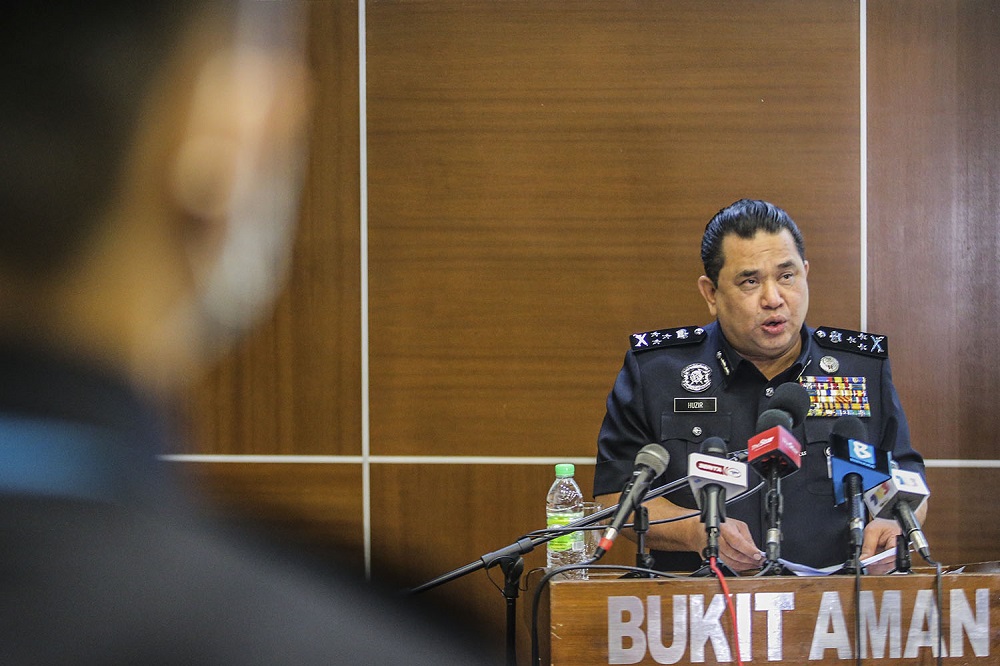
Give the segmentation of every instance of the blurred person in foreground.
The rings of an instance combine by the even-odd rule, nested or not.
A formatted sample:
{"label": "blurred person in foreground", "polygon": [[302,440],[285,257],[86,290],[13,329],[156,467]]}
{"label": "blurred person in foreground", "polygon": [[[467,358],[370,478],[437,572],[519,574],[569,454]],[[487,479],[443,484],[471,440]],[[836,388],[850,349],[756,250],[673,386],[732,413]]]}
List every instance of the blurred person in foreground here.
{"label": "blurred person in foreground", "polygon": [[221,341],[246,328],[274,295],[286,262],[306,128],[302,13],[289,3],[101,2],[16,4],[5,17],[3,93],[0,97],[2,198],[0,212],[0,663],[469,664],[481,661],[437,627],[378,597],[358,582],[318,575],[273,553],[252,549],[208,527],[169,480],[156,455],[169,447],[171,406]]}

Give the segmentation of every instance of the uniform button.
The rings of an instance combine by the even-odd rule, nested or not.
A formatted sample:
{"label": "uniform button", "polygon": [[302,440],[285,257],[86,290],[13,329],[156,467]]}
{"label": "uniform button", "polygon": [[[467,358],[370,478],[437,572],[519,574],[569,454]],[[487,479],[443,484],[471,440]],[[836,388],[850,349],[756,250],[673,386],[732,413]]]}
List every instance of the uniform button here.
{"label": "uniform button", "polygon": [[704,430],[700,427],[695,426],[692,430],[692,434],[697,437],[702,435],[703,431]]}
{"label": "uniform button", "polygon": [[772,397],[775,391],[773,387],[768,387],[765,391],[765,395],[768,397]]}

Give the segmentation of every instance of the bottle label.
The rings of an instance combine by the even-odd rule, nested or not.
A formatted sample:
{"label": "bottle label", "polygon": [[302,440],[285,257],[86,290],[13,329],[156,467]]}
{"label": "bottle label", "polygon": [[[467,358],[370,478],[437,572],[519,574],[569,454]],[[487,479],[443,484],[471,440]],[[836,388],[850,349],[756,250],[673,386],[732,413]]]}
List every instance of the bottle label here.
{"label": "bottle label", "polygon": [[[563,534],[548,542],[548,550],[559,552],[570,550],[583,552],[584,548],[583,532],[579,531]],[[581,512],[576,514],[549,515],[547,518],[547,525],[549,528],[558,527],[563,527],[574,521],[583,517]]]}

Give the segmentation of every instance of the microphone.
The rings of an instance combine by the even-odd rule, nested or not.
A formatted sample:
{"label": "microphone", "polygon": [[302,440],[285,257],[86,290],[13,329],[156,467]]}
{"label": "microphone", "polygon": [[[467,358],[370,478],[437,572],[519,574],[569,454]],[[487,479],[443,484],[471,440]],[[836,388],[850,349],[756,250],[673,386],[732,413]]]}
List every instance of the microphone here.
{"label": "microphone", "polygon": [[782,477],[797,471],[801,466],[801,446],[789,431],[803,423],[809,409],[810,401],[807,391],[798,383],[788,382],[777,387],[767,410],[761,413],[757,421],[757,434],[748,441],[748,461],[765,479],[774,467]]}
{"label": "microphone", "polygon": [[796,382],[786,382],[777,387],[768,405],[768,411],[774,410],[784,412],[792,421],[791,425],[786,426],[787,429],[797,428],[805,419],[810,408],[810,400],[809,395],[805,388]]}
{"label": "microphone", "polygon": [[652,443],[643,447],[636,456],[632,477],[626,485],[620,497],[617,510],[599,542],[594,554],[593,561],[600,559],[611,547],[620,530],[636,507],[640,505],[648,490],[651,483],[666,471],[669,461],[669,453],[659,444]]}
{"label": "microphone", "polygon": [[766,571],[772,571],[780,556],[781,530],[781,517],[783,513],[783,502],[780,489],[780,479],[799,470],[801,466],[801,445],[789,431],[803,421],[809,409],[809,395],[801,385],[789,382],[779,386],[776,390],[769,408],[758,417],[756,427],[758,434],[748,440],[748,458],[750,465],[767,481],[767,525],[765,551],[770,566]]}
{"label": "microphone", "polygon": [[878,518],[896,518],[903,532],[926,561],[931,561],[928,542],[914,513],[926,500],[930,493],[922,476],[917,472],[900,469],[893,469],[888,480],[864,493],[864,500],[872,516]]}
{"label": "microphone", "polygon": [[748,440],[748,463],[766,479],[773,473],[782,478],[801,468],[801,446],[788,429],[793,422],[786,412],[770,408],[761,414],[757,422],[758,434]]}
{"label": "microphone", "polygon": [[850,515],[850,544],[855,553],[862,546],[864,522],[861,493],[891,479],[889,454],[863,441],[866,431],[864,424],[856,416],[842,416],[835,421],[830,437],[831,451],[830,466],[834,489],[835,504],[839,505],[848,502]]}
{"label": "microphone", "polygon": [[700,453],[689,454],[688,465],[689,485],[696,499],[697,505],[701,512],[701,520],[705,525],[707,539],[706,558],[718,555],[718,535],[720,523],[725,521],[725,503],[727,495],[732,496],[747,489],[747,464],[727,459],[725,441],[718,437],[709,437],[702,442]]}

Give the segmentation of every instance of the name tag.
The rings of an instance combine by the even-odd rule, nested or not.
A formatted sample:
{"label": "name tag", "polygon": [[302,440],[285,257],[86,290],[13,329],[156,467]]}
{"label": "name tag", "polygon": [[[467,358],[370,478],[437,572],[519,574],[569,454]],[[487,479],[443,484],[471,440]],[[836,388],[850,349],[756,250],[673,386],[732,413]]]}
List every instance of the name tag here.
{"label": "name tag", "polygon": [[674,413],[689,412],[708,412],[712,413],[717,412],[717,398],[713,397],[707,398],[674,398]]}

